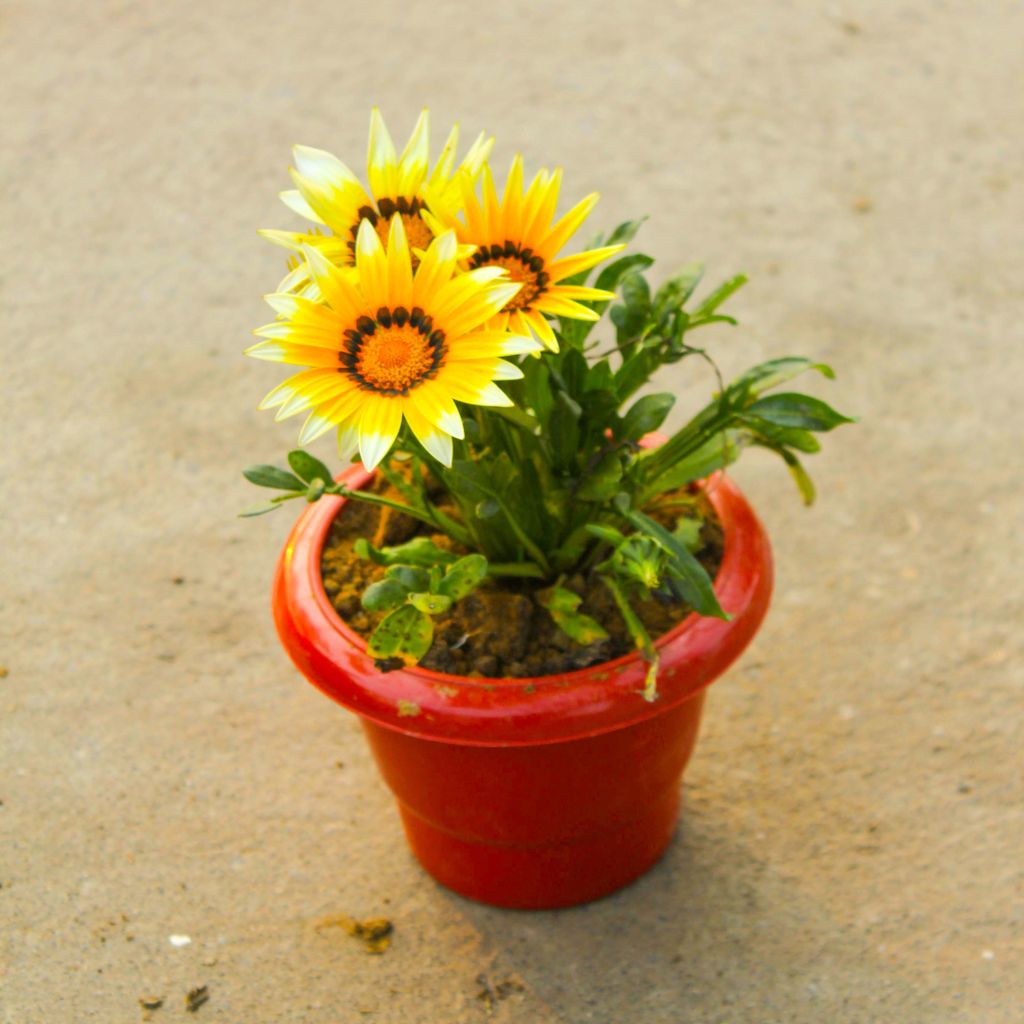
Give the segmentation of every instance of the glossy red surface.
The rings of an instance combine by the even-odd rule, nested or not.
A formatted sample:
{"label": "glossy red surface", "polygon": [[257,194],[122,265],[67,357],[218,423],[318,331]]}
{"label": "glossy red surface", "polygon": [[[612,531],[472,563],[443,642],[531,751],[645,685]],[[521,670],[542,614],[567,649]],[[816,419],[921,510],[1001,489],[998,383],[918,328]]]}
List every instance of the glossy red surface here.
{"label": "glossy red surface", "polygon": [[[643,700],[644,664],[636,653],[586,670],[529,679],[484,680],[444,675],[415,667],[381,675],[365,652],[365,642],[338,618],[323,588],[319,568],[322,543],[344,499],[323,498],[300,515],[278,563],[273,592],[274,616],[283,644],[302,673],[328,696],[360,715],[382,774],[397,797],[409,842],[422,863],[440,882],[472,898],[507,907],[556,907],[587,901],[622,887],[653,864],[669,842],[676,819],[680,777],[696,741],[705,687],[721,674],[749,642],[766,612],[772,585],[771,553],[763,527],[732,481],[717,475],[706,486],[725,531],[725,554],[714,587],[723,606],[734,616],[729,622],[692,616],[656,642],[661,656],[658,701]],[[369,478],[359,466],[344,475],[354,488]]]}

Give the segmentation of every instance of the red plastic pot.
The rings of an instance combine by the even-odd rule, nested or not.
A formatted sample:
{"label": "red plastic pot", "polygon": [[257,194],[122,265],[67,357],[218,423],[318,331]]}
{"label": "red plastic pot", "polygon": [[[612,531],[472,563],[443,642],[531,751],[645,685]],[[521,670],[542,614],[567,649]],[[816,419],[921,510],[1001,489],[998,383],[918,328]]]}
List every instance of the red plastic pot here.
{"label": "red plastic pot", "polygon": [[[724,558],[714,586],[721,604],[733,616],[729,622],[692,615],[656,642],[661,655],[657,701],[643,699],[644,665],[637,654],[565,675],[493,680],[455,676],[414,668],[381,674],[365,651],[365,642],[338,617],[324,590],[320,570],[321,549],[332,521],[343,509],[345,500],[331,496],[309,506],[297,521],[279,561],[273,589],[274,616],[281,640],[300,671],[326,695],[359,715],[381,773],[397,799],[408,840],[420,863],[442,884],[472,899],[509,908],[556,908],[590,901],[630,883],[654,864],[670,842],[678,814],[681,776],[695,745],[706,687],[744,650],[765,615],[772,586],[772,557],[764,529],[737,487],[726,477],[714,476],[706,489],[724,527]],[[342,475],[352,487],[362,486],[369,477],[360,466]]]}

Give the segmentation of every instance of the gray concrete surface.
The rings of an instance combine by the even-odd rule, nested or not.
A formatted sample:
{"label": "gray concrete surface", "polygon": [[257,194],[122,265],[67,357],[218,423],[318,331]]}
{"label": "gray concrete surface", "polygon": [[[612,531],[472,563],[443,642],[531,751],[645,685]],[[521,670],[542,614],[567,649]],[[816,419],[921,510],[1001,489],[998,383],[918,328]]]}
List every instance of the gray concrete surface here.
{"label": "gray concrete surface", "polygon": [[[138,1021],[140,995],[165,996],[153,1021],[185,1020],[184,992],[206,982],[211,996],[195,1017],[210,1022],[663,1022],[979,1022],[1024,1021],[1021,758],[1022,489],[1024,8],[1012,2],[695,3],[563,4],[150,2],[13,0],[0,10],[3,162],[3,577],[0,700],[0,1020],[17,1024]],[[360,165],[373,101],[402,137],[425,101],[437,120],[496,132],[499,156],[564,164],[568,196],[602,190],[595,225],[650,212],[642,242],[664,269],[702,255],[716,275],[746,269],[753,282],[734,302],[744,326],[716,339],[725,369],[796,351],[832,361],[841,378],[823,392],[864,423],[835,435],[811,466],[823,497],[806,512],[780,466],[754,454],[735,472],[772,530],[778,558],[778,596],[766,626],[741,665],[714,687],[676,844],[652,874],[615,898],[572,911],[532,915],[481,908],[440,890],[413,864],[354,721],[301,682],[276,645],[266,593],[287,517],[245,523],[233,514],[252,498],[237,469],[283,455],[294,436],[253,405],[280,375],[239,355],[281,264],[254,229],[292,222],[276,199],[295,140],[330,149]],[[336,913],[393,918],[395,943],[381,958],[318,919]],[[690,366],[668,382],[692,409],[711,383]],[[478,975],[507,994],[489,1009]]]}

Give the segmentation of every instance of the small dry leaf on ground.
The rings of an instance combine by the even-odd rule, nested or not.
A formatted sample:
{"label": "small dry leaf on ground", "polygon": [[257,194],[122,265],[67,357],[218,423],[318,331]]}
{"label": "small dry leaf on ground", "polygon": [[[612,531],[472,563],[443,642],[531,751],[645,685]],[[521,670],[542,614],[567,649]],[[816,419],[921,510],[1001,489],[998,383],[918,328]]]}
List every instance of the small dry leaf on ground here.
{"label": "small dry leaf on ground", "polygon": [[199,1008],[209,1000],[209,990],[207,985],[203,985],[192,989],[186,994],[185,1001],[186,1010],[191,1013],[197,1012]]}
{"label": "small dry leaf on ground", "polygon": [[513,975],[492,983],[485,972],[477,976],[476,981],[480,988],[476,994],[476,998],[485,1004],[489,1015],[493,1012],[496,1003],[507,998],[512,994],[525,991],[525,986],[523,982]]}
{"label": "small dry leaf on ground", "polygon": [[338,926],[363,942],[367,952],[373,954],[383,954],[390,945],[394,927],[390,920],[385,918],[373,918],[357,920],[342,914],[328,916],[317,921],[314,926],[318,931]]}
{"label": "small dry leaf on ground", "polygon": [[154,1010],[158,1009],[163,1005],[164,999],[162,996],[142,996],[138,1001],[143,1010]]}

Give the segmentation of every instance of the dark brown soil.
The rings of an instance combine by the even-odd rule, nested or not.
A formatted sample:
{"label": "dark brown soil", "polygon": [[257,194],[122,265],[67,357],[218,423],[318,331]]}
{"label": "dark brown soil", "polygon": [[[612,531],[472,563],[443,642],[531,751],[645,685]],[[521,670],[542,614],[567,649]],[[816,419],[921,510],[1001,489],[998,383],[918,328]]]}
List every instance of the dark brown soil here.
{"label": "dark brown soil", "polygon": [[[577,574],[563,584],[583,598],[579,610],[593,617],[609,634],[608,638],[582,647],[563,633],[533,595],[541,584],[518,580],[488,582],[457,603],[450,611],[435,618],[434,644],[420,663],[423,667],[448,674],[494,678],[536,676],[562,673],[609,661],[632,651],[635,646],[608,589],[597,579]],[[362,536],[379,546],[398,544],[422,533],[430,536],[440,546],[454,547],[448,538],[430,534],[430,528],[400,513],[349,500],[329,531],[322,554],[321,567],[326,593],[341,617],[364,638],[369,637],[384,614],[364,611],[359,598],[368,585],[384,576],[384,568],[353,553],[353,543]],[[722,560],[722,532],[710,503],[703,496],[683,491],[677,497],[695,505],[704,523],[697,557],[713,579]],[[684,619],[691,610],[685,603],[669,603],[653,598],[634,605],[650,636],[659,637]],[[674,527],[678,511],[651,514],[669,528]]]}

